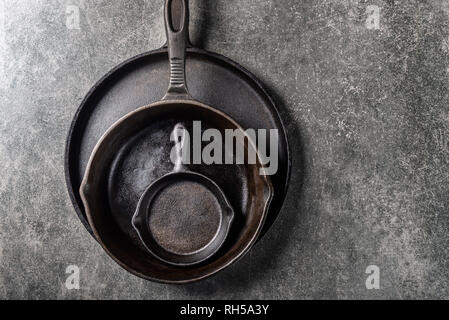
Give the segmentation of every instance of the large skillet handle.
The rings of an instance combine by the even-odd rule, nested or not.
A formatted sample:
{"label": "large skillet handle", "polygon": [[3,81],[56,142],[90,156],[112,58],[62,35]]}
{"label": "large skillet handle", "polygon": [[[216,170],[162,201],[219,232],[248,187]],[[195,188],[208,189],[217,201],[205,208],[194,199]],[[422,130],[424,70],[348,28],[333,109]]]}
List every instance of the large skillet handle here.
{"label": "large skillet handle", "polygon": [[165,5],[165,25],[168,43],[168,47],[170,70],[170,81],[168,90],[163,100],[177,100],[192,99],[187,88],[185,71],[186,49],[188,42],[189,11],[188,6],[188,0],[166,0]]}

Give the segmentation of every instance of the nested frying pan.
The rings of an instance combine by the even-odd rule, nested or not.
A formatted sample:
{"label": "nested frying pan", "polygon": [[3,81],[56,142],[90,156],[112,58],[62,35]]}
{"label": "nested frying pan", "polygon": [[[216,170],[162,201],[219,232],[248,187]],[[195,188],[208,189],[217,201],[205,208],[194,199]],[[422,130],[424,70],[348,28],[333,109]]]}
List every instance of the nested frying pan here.
{"label": "nested frying pan", "polygon": [[212,180],[206,176],[196,172],[191,171],[184,167],[183,161],[184,157],[183,152],[185,148],[187,139],[187,131],[182,124],[176,124],[171,139],[176,142],[174,149],[174,167],[173,172],[166,175],[152,183],[145,191],[140,200],[132,220],[132,224],[146,249],[156,257],[167,263],[180,266],[187,266],[200,263],[212,257],[221,247],[227,238],[234,216],[234,211],[222,189]]}
{"label": "nested frying pan", "polygon": [[[185,78],[185,50],[187,41],[188,11],[186,0],[167,0],[165,11],[165,20],[169,45],[170,81],[168,92],[162,101],[140,108],[121,119],[106,133],[95,148],[88,165],[80,190],[90,225],[98,240],[109,254],[121,265],[135,274],[148,279],[165,282],[181,283],[197,280],[211,275],[223,269],[244,255],[256,241],[264,223],[273,192],[269,178],[260,174],[264,170],[258,157],[255,165],[246,163],[240,166],[238,174],[245,178],[246,184],[244,189],[246,206],[239,217],[241,229],[233,232],[226,242],[220,254],[200,264],[185,269],[180,263],[169,263],[151,249],[152,255],[142,254],[142,249],[122,230],[111,212],[108,193],[112,183],[110,174],[118,164],[120,156],[129,152],[148,131],[159,132],[175,123],[199,121],[207,127],[217,129],[224,137],[225,130],[231,129],[245,135],[241,127],[227,115],[211,107],[192,99],[187,90]],[[195,174],[188,174],[184,172],[176,177],[175,181],[187,185],[172,192],[172,196],[186,198],[202,195],[192,183],[198,184],[217,200],[220,196],[217,191],[203,180],[192,181]],[[256,153],[256,148],[248,137],[242,140],[247,155]],[[236,175],[232,165],[221,168],[223,177]],[[223,243],[219,241],[211,251],[217,251]],[[151,205],[145,198],[145,191],[141,200]],[[202,228],[195,228],[195,232],[203,232]],[[211,212],[209,201],[206,212]],[[206,247],[214,242],[215,238],[210,240]],[[220,233],[220,225],[215,232]],[[176,237],[169,235],[168,240]],[[201,205],[202,197],[197,203]],[[148,243],[144,242],[148,250]]]}

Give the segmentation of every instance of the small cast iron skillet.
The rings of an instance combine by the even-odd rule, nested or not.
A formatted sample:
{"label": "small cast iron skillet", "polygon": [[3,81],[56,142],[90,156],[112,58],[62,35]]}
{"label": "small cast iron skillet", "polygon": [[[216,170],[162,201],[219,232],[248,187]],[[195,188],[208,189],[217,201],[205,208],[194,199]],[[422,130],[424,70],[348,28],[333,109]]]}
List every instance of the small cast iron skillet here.
{"label": "small cast iron skillet", "polygon": [[[96,146],[90,159],[86,173],[80,188],[80,192],[89,222],[97,239],[109,255],[125,269],[145,279],[170,283],[184,283],[199,280],[217,273],[242,257],[255,243],[262,229],[273,194],[273,190],[269,178],[263,174],[264,170],[257,156],[257,165],[244,164],[244,169],[248,182],[246,189],[248,195],[246,211],[241,229],[224,246],[220,253],[203,263],[188,267],[169,264],[151,254],[142,254],[142,250],[137,246],[121,231],[116,222],[112,219],[109,204],[107,200],[108,172],[116,155],[130,138],[134,137],[144,130],[149,124],[170,119],[179,119],[181,114],[184,121],[200,121],[224,134],[227,129],[238,130],[244,135],[242,128],[233,120],[222,112],[192,99],[187,90],[185,79],[185,51],[187,40],[188,18],[187,0],[167,0],[165,7],[165,21],[169,47],[170,73],[170,83],[168,91],[162,101],[141,108],[127,115],[112,126]],[[252,140],[248,138],[243,140],[246,155],[257,152]]]}
{"label": "small cast iron skillet", "polygon": [[146,249],[156,257],[167,263],[182,266],[187,266],[200,263],[212,257],[221,247],[225,241],[230,229],[234,216],[234,211],[222,189],[213,181],[206,176],[189,170],[183,166],[183,150],[186,144],[187,129],[181,124],[176,124],[172,134],[172,141],[176,141],[174,149],[175,164],[174,171],[157,180],[148,187],[142,196],[132,220],[132,224],[139,236]]}

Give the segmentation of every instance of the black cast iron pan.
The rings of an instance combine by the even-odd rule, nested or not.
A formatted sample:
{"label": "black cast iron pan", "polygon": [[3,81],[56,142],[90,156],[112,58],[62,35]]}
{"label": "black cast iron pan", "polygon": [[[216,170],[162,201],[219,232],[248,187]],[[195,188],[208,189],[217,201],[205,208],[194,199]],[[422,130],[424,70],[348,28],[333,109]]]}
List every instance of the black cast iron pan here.
{"label": "black cast iron pan", "polygon": [[[223,113],[192,98],[189,94],[185,80],[185,54],[189,18],[187,0],[166,0],[165,13],[165,22],[169,46],[170,79],[167,93],[161,101],[140,108],[130,113],[115,123],[100,140],[93,152],[80,188],[80,192],[90,225],[97,239],[109,255],[127,270],[146,279],[171,283],[182,283],[194,281],[213,275],[244,256],[255,243],[264,225],[273,193],[271,182],[261,161],[255,143],[233,119]],[[168,122],[175,122],[173,131],[157,141],[171,140],[176,142],[172,152],[173,171],[152,183],[141,195],[138,207],[132,219],[132,225],[142,242],[135,244],[135,236],[127,231],[122,222],[129,219],[124,211],[119,219],[112,213],[116,209],[110,202],[118,198],[112,182],[116,174],[114,162],[122,154],[132,154],[131,150],[139,150],[138,138]],[[195,163],[206,171],[212,166],[220,165],[222,175],[226,181],[235,174],[240,175],[246,186],[238,189],[245,203],[243,210],[234,210],[220,186],[208,176],[185,167],[190,154],[194,160],[204,149],[190,151],[190,145],[203,144],[205,137],[189,134],[186,125],[191,124],[194,129],[199,126],[210,128],[209,133],[215,135],[214,142],[221,141],[232,131],[234,137],[215,148],[213,154],[219,158],[207,165],[205,158]],[[234,234],[229,230],[234,216],[240,216],[239,223],[233,225]],[[136,163],[132,171],[143,172],[141,163]],[[222,163],[223,159],[231,160],[232,165]],[[141,251],[142,244],[151,255]],[[139,184],[140,180],[136,179],[132,184]],[[164,150],[160,149],[159,154],[164,154]]]}
{"label": "black cast iron pan", "polygon": [[[147,103],[158,101],[164,95],[169,77],[168,58],[167,48],[165,47],[136,56],[116,67],[107,74],[92,88],[79,107],[72,122],[67,139],[65,157],[65,169],[68,192],[80,220],[92,235],[92,230],[89,226],[78,190],[85,172],[89,158],[96,144],[109,127],[123,116]],[[281,208],[286,194],[290,176],[291,161],[285,128],[273,101],[261,84],[252,74],[236,63],[223,56],[196,48],[188,44],[186,65],[189,90],[193,97],[226,113],[238,122],[244,129],[253,128],[275,129],[279,130],[279,170],[271,179],[274,189],[274,195],[262,235],[266,232],[275,220]],[[130,184],[125,184],[122,191],[129,196],[122,199],[121,205],[131,211],[135,209],[139,199],[135,194],[142,190],[126,190],[128,186],[132,189]],[[145,184],[152,182],[169,172],[169,168],[162,164],[151,168]],[[234,202],[239,203],[239,196],[232,186],[224,188]],[[134,155],[121,160],[122,178],[125,180],[127,164]],[[146,142],[142,139],[142,144],[149,148],[154,146]],[[243,183],[236,176],[235,183]],[[219,170],[212,173],[219,175]],[[156,148],[162,147],[156,144]]]}
{"label": "black cast iron pan", "polygon": [[[148,254],[147,248],[136,235],[135,231],[129,225],[134,213],[110,205],[111,201],[120,201],[120,197],[126,197],[126,192],[121,193],[120,188],[114,187],[114,180],[119,180],[118,185],[122,185],[121,170],[114,169],[123,165],[122,157],[130,148],[133,152],[138,151],[142,136],[148,142],[147,135],[167,137],[165,128],[169,128],[173,122],[178,123],[185,121],[185,127],[195,119],[207,124],[221,132],[227,129],[239,129],[238,125],[229,118],[217,118],[215,110],[202,106],[193,114],[191,109],[182,104],[167,101],[140,108],[114,125],[100,141],[93,153],[81,187],[81,191],[89,221],[98,240],[105,250],[117,263],[130,272],[145,279],[159,282],[181,284],[200,280],[217,273],[230,265],[245,255],[256,241],[262,229],[273,190],[268,178],[260,175],[261,165],[242,165],[236,166],[220,165],[214,169],[233,179],[245,177],[246,182],[243,190],[238,187],[240,194],[244,195],[244,199],[239,200],[246,206],[242,209],[238,208],[238,203],[234,210],[234,221],[225,242],[218,247],[213,244],[213,249],[220,249],[210,259],[198,264],[185,266],[181,260],[174,261],[182,263],[167,263],[165,258],[152,250],[152,254]],[[160,244],[164,249],[170,246],[173,241],[178,248],[182,243],[173,230],[184,230],[182,211],[171,212],[172,206],[163,205],[159,213],[164,213],[164,218],[149,224],[157,228],[156,232],[161,234],[164,242]],[[207,205],[201,204],[203,194],[195,190],[191,193],[182,190],[164,199],[164,203],[172,203],[178,209],[186,206],[185,197],[193,197],[194,204],[190,217],[206,211],[206,221],[202,224],[208,229],[213,220]],[[135,170],[140,171],[140,164],[151,164],[151,162],[126,158],[134,164],[129,166]],[[203,228],[187,228],[193,236],[198,235],[203,238]],[[210,166],[201,166],[205,170],[199,173],[209,177]],[[187,246],[196,241],[194,237],[188,237]],[[179,194],[183,197],[179,203],[173,201]],[[164,227],[169,227],[170,235],[164,235]],[[164,162],[170,164],[169,156],[165,153]],[[251,144],[246,139],[245,150],[251,148]],[[198,171],[193,165],[190,169],[193,173]],[[195,188],[190,183],[188,189]],[[163,134],[158,130],[162,126]],[[137,196],[146,196],[144,192]],[[164,177],[171,177],[170,173]]]}
{"label": "black cast iron pan", "polygon": [[[175,142],[173,157],[174,168],[172,172],[155,181],[148,187],[140,198],[136,211],[132,219],[132,225],[147,250],[161,261],[178,266],[190,266],[206,261],[219,251],[226,240],[230,230],[235,213],[225,193],[215,182],[205,175],[189,170],[185,165],[183,151],[187,145],[187,130],[181,123],[177,123],[171,136],[171,140]],[[130,121],[130,125],[135,125]]]}

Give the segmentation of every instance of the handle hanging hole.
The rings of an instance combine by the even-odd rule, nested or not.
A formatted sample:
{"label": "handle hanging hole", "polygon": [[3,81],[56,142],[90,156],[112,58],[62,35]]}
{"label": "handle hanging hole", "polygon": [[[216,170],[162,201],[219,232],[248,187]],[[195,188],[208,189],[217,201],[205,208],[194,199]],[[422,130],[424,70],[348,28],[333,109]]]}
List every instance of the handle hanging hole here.
{"label": "handle hanging hole", "polygon": [[181,30],[184,23],[183,18],[184,14],[183,13],[184,8],[183,7],[183,1],[175,0],[171,0],[170,7],[171,14],[169,15],[170,17],[170,23],[171,27],[174,32],[178,32]]}

